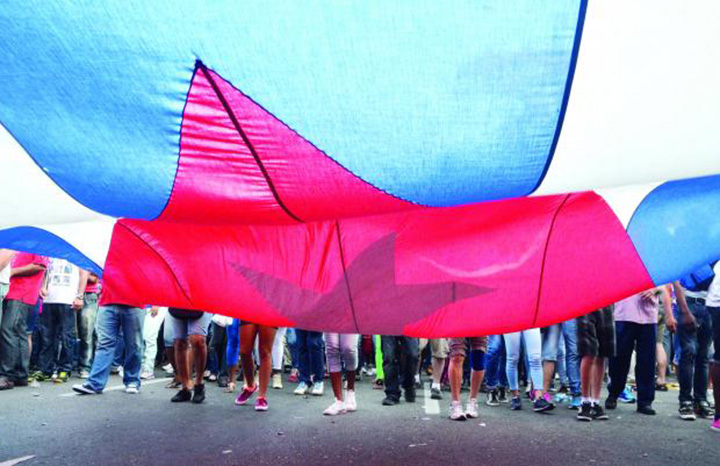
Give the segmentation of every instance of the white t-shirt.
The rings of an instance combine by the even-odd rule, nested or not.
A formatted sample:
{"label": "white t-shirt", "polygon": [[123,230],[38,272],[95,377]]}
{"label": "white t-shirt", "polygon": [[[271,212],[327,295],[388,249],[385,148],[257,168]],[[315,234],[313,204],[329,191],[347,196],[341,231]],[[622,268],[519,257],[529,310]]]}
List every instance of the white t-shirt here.
{"label": "white t-shirt", "polygon": [[72,304],[77,294],[80,276],[79,268],[64,259],[52,259],[48,269],[47,286],[47,295],[44,301],[45,303]]}
{"label": "white t-shirt", "polygon": [[6,267],[1,270],[0,271],[0,283],[5,284],[9,284],[10,278],[10,274],[11,270],[10,265],[9,263]]}
{"label": "white t-shirt", "polygon": [[715,264],[714,270],[715,276],[709,288],[708,293],[706,300],[706,306],[711,307],[720,307],[720,262]]}

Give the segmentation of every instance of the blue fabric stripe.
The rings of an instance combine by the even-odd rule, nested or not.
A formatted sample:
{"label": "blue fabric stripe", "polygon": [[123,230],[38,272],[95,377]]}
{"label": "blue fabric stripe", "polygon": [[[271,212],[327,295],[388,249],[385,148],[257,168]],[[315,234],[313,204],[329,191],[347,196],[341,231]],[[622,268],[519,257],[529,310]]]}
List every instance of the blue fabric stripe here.
{"label": "blue fabric stripe", "polygon": [[20,251],[34,253],[49,257],[60,258],[66,259],[77,266],[95,273],[102,277],[102,268],[69,243],[60,237],[54,234],[42,229],[34,227],[16,227],[11,229],[0,230],[0,247]]}
{"label": "blue fabric stripe", "polygon": [[0,119],[54,180],[72,196],[93,209],[108,215],[152,219],[161,213],[169,198],[177,165],[182,110],[197,57],[358,176],[400,198],[427,205],[451,205],[522,195],[530,192],[544,173],[561,114],[578,32],[578,12],[584,11],[582,0],[559,0],[538,5],[534,0],[477,1],[459,0],[450,6],[434,1],[370,2],[353,9],[340,2],[246,2],[160,1],[129,4],[118,1],[77,3],[50,0],[33,4],[9,3],[0,10],[0,51],[5,61],[0,73]]}
{"label": "blue fabric stripe", "polygon": [[704,265],[720,258],[720,175],[707,177],[668,182],[663,184],[651,192],[639,205],[628,226],[628,233],[655,284],[660,285],[676,280]]}

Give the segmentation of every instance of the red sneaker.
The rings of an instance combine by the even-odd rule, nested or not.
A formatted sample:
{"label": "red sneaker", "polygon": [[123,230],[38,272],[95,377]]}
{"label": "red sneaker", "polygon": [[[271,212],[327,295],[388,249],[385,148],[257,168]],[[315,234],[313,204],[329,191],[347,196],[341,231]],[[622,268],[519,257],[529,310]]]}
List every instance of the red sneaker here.
{"label": "red sneaker", "polygon": [[238,396],[235,401],[235,405],[245,405],[250,399],[254,393],[259,389],[257,385],[252,388],[244,387],[242,391]]}
{"label": "red sneaker", "polygon": [[264,398],[260,398],[260,397],[256,400],[255,405],[255,410],[258,411],[267,411],[269,408],[267,400]]}

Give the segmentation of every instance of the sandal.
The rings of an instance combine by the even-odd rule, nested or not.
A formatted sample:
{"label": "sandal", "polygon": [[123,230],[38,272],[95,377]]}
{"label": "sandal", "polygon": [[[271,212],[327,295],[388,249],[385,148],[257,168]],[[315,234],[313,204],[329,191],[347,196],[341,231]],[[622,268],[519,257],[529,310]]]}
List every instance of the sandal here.
{"label": "sandal", "polygon": [[235,391],[236,387],[236,383],[234,382],[229,382],[227,386],[224,388],[224,392],[228,393],[232,393]]}

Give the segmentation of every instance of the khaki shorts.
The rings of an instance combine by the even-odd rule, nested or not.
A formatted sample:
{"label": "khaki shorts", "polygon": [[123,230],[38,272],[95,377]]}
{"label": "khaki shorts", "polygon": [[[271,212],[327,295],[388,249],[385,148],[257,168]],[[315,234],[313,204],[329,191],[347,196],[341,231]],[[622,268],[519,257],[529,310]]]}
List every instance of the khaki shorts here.
{"label": "khaki shorts", "polygon": [[419,339],[419,355],[427,346],[429,342],[431,346],[432,357],[435,358],[442,359],[447,358],[449,353],[448,340],[445,338],[440,338],[436,339]]}
{"label": "khaki shorts", "polygon": [[450,356],[460,356],[467,357],[467,347],[469,346],[471,351],[480,350],[486,353],[488,340],[487,336],[479,336],[481,337],[457,338],[452,338],[450,341]]}

